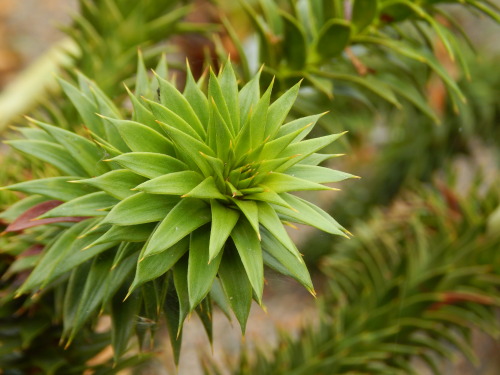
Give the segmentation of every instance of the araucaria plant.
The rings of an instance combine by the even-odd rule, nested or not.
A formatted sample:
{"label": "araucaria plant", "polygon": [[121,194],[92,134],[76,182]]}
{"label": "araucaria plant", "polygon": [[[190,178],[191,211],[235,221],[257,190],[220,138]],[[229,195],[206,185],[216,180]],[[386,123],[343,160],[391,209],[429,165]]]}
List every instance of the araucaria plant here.
{"label": "araucaria plant", "polygon": [[[150,81],[144,70],[139,70],[135,94],[129,93],[133,111],[130,121],[121,117],[126,110],[118,110],[96,85],[83,77],[79,79],[80,89],[62,80],[63,89],[80,113],[88,130],[87,137],[32,119],[32,128],[23,132],[27,139],[8,142],[12,147],[55,166],[62,175],[10,185],[7,189],[38,196],[25,198],[24,209],[35,213],[29,225],[54,225],[58,228],[18,294],[41,292],[64,283],[65,337],[69,342],[86,322],[100,313],[111,311],[116,326],[123,317],[116,305],[124,298],[129,312],[153,305],[155,311],[164,308],[177,355],[181,343],[176,339],[188,314],[196,310],[205,322],[209,321],[212,301],[223,307],[230,306],[244,331],[252,299],[262,304],[265,264],[297,280],[314,295],[314,290],[308,271],[297,248],[285,230],[284,224],[298,223],[313,226],[328,233],[346,236],[346,232],[331,216],[315,205],[291,193],[297,191],[334,189],[324,184],[337,182],[354,176],[318,165],[335,154],[317,153],[342,135],[336,134],[304,140],[322,114],[287,121],[287,116],[299,92],[299,82],[271,104],[272,83],[261,94],[259,73],[240,89],[231,63],[227,62],[218,75],[211,72],[196,83],[188,67],[185,89],[182,93],[167,79],[164,66]],[[115,330],[117,353],[124,350],[128,330]],[[152,294],[142,287],[152,283]],[[7,232],[17,230],[15,221]],[[165,298],[169,293],[178,298]]]}

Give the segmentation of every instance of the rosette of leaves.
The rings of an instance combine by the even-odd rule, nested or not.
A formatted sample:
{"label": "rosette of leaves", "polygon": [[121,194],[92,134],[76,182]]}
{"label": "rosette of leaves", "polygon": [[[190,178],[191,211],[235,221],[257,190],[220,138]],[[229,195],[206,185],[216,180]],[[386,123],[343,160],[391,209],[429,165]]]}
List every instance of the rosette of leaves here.
{"label": "rosette of leaves", "polygon": [[[66,297],[77,306],[69,305],[65,323],[69,338],[90,318],[113,302],[115,311],[120,309],[116,296],[124,297],[123,288],[128,288],[126,304],[154,305],[154,311],[164,306],[173,341],[180,334],[185,317],[197,308],[203,319],[209,320],[212,299],[224,309],[230,306],[244,331],[252,299],[262,304],[265,264],[297,280],[314,295],[313,285],[300,253],[282,225],[292,223],[306,224],[332,234],[346,236],[346,230],[320,208],[290,192],[334,189],[324,184],[340,181],[355,176],[318,165],[336,154],[317,153],[342,135],[336,134],[304,140],[321,115],[314,115],[285,122],[299,91],[299,83],[271,103],[272,84],[261,94],[258,74],[240,90],[230,62],[217,75],[211,71],[208,80],[195,81],[188,68],[186,85],[182,94],[172,83],[160,77],[166,76],[166,67],[160,64],[157,76],[150,82],[144,69],[139,69],[135,95],[129,92],[133,109],[132,120],[125,120],[120,112],[95,84],[80,76],[80,88],[63,81],[61,85],[83,118],[91,139],[32,119],[33,127],[23,132],[27,139],[8,142],[17,150],[53,165],[62,172],[61,176],[12,184],[7,189],[40,196],[56,206],[37,218],[57,220],[67,217],[87,218],[65,228],[48,244],[29,277],[19,290],[19,294],[42,290],[70,276]],[[143,285],[163,285],[134,299]]]}

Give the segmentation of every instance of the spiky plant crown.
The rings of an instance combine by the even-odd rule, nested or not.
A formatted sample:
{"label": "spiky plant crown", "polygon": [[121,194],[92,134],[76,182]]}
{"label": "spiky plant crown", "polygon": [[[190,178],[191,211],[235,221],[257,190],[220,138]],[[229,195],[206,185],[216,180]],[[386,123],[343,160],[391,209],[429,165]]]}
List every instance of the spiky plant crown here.
{"label": "spiky plant crown", "polygon": [[[109,302],[120,287],[129,286],[128,296],[144,283],[156,280],[170,270],[178,301],[166,310],[176,314],[178,333],[187,314],[202,304],[211,304],[208,294],[220,305],[227,301],[244,330],[252,298],[262,304],[264,264],[296,279],[314,294],[310,277],[299,252],[282,225],[291,222],[309,225],[332,234],[346,236],[346,231],[329,215],[318,207],[289,192],[334,189],[324,185],[355,176],[318,165],[335,154],[316,153],[337,139],[339,134],[304,140],[321,115],[310,116],[284,123],[299,91],[299,83],[271,104],[272,83],[261,95],[258,75],[240,89],[229,61],[217,76],[210,71],[207,94],[203,91],[204,79],[196,83],[188,67],[186,87],[182,93],[171,83],[161,77],[167,75],[164,68],[151,83],[143,70],[139,69],[136,94],[129,93],[133,109],[132,121],[122,119],[120,112],[95,84],[81,76],[79,89],[62,80],[62,86],[82,117],[92,139],[31,119],[33,127],[23,133],[28,139],[9,142],[14,148],[51,164],[61,171],[63,176],[34,180],[11,185],[7,189],[41,196],[47,206],[37,218],[39,223],[78,222],[65,225],[49,244],[29,277],[19,290],[19,294],[37,291],[52,284],[71,271],[67,295],[78,305],[76,322],[67,321],[74,333],[100,306]],[[94,293],[101,283],[107,283],[106,292]],[[78,278],[85,280],[85,286],[78,286]],[[101,115],[94,114],[97,107]],[[134,275],[132,283],[128,277]]]}

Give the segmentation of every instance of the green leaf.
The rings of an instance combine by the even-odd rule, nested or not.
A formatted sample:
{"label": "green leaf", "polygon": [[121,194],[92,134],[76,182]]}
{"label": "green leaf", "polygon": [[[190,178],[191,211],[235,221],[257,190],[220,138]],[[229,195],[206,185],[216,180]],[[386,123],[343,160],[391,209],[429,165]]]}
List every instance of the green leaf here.
{"label": "green leaf", "polygon": [[147,152],[133,152],[129,153],[125,153],[115,157],[111,160],[116,162],[123,167],[128,169],[137,174],[152,179],[170,173],[186,170],[189,167],[181,161],[171,156],[162,154]]}
{"label": "green leaf", "polygon": [[218,157],[224,160],[228,160],[228,153],[232,150],[230,150],[232,142],[233,137],[229,126],[222,116],[213,99],[210,104],[210,118],[208,130],[208,135],[210,139],[210,144],[215,145],[216,153]]}
{"label": "green leaf", "polygon": [[417,107],[421,111],[426,115],[433,121],[438,124],[441,122],[441,121],[424,96],[418,89],[415,85],[406,81],[406,80],[396,78],[392,75],[388,74],[380,77],[388,84],[392,91],[401,96]]}
{"label": "green leaf", "polygon": [[128,226],[122,226],[114,225],[105,233],[88,247],[94,246],[100,244],[111,242],[142,242],[147,240],[155,228],[156,224],[152,223],[145,224],[141,224]]}
{"label": "green leaf", "polygon": [[219,253],[223,247],[240,216],[238,211],[229,208],[215,200],[211,200],[211,211],[212,215],[211,230],[209,245],[209,254],[208,261],[211,262]]}
{"label": "green leaf", "polygon": [[283,50],[289,66],[291,70],[301,70],[305,65],[307,53],[307,43],[305,31],[300,23],[286,12],[281,12],[283,23],[284,21],[284,41]]}
{"label": "green leaf", "polygon": [[260,154],[259,158],[268,161],[273,159],[279,156],[282,151],[296,138],[303,132],[306,132],[309,127],[310,129],[312,124],[309,124],[300,129],[299,129],[292,133],[287,134],[279,138],[278,137],[273,140],[269,142],[266,142]]}
{"label": "green leaf", "polygon": [[290,144],[280,155],[282,157],[293,156],[297,156],[291,160],[295,164],[330,144],[336,140],[345,133],[339,133],[320,137],[314,138],[299,142]]}
{"label": "green leaf", "polygon": [[70,155],[68,153],[64,147],[54,143],[44,141],[30,140],[15,140],[4,142],[15,149],[52,165],[64,174],[72,176],[86,176],[87,174],[77,161]]}
{"label": "green leaf", "polygon": [[104,192],[97,192],[76,198],[60,205],[40,216],[40,218],[54,217],[79,216],[106,216],[108,212],[104,210],[118,203],[117,199],[110,196]]}
{"label": "green leaf", "polygon": [[173,245],[188,235],[196,229],[207,223],[211,220],[210,210],[206,203],[197,199],[187,198],[183,198],[168,214],[156,229],[147,245],[143,258],[166,251]]}
{"label": "green leaf", "polygon": [[258,202],[259,218],[259,222],[266,228],[269,233],[281,242],[282,245],[301,262],[303,262],[300,254],[292,240],[291,240],[282,223],[277,213],[268,203],[264,202]]}
{"label": "green leaf", "polygon": [[315,52],[323,59],[329,59],[340,55],[349,44],[351,33],[351,25],[349,21],[337,19],[332,19],[324,24],[318,34],[317,39],[315,42]]}
{"label": "green leaf", "polygon": [[50,281],[51,275],[54,269],[62,258],[69,252],[80,234],[89,227],[89,223],[94,226],[96,222],[94,219],[90,221],[83,221],[75,224],[65,231],[60,233],[54,240],[53,242],[46,246],[40,261],[23,285],[19,288],[18,293],[19,294],[25,293],[35,288],[39,288],[43,285]]}
{"label": "green leaf", "polygon": [[[315,295],[314,288],[307,268],[305,263],[300,256],[298,257],[290,251],[288,247],[283,246],[281,239],[272,234],[265,229],[262,233],[262,246],[264,250],[284,267],[289,275],[302,284],[311,294]],[[266,260],[266,256],[264,256],[264,260]]]}
{"label": "green leaf", "polygon": [[372,75],[361,77],[357,76],[353,74],[347,74],[331,72],[317,71],[316,74],[335,80],[350,82],[357,84],[379,96],[383,99],[394,105],[394,106],[401,109],[401,105],[395,96],[390,86],[381,80]]}
{"label": "green leaf", "polygon": [[129,294],[139,286],[147,282],[155,279],[161,276],[171,269],[176,262],[188,251],[189,245],[188,237],[186,237],[172,246],[166,251],[161,252],[154,255],[143,258],[137,265],[135,277],[129,289]]}
{"label": "green leaf", "polygon": [[295,101],[297,97],[299,90],[300,86],[300,82],[289,89],[274,102],[270,106],[268,111],[266,125],[265,134],[265,138],[270,137],[270,139],[273,139],[285,120]]}
{"label": "green leaf", "polygon": [[303,179],[322,184],[325,183],[330,183],[339,182],[351,178],[356,178],[358,177],[344,172],[323,167],[308,165],[301,165],[299,164],[287,169],[286,174],[295,177]]}
{"label": "green leaf", "polygon": [[[247,121],[253,109],[259,101],[260,97],[260,84],[259,86],[261,71],[260,69],[255,76],[240,90],[238,96],[240,107],[240,123],[242,127]],[[263,112],[267,114],[267,111]]]}
{"label": "green leaf", "polygon": [[207,126],[208,122],[208,102],[207,98],[200,88],[196,83],[192,74],[191,70],[188,64],[188,68],[186,74],[186,83],[183,94],[184,96],[193,108],[202,125]]}
{"label": "green leaf", "polygon": [[260,240],[259,222],[258,217],[258,210],[256,202],[231,198],[232,202],[236,204],[236,205],[241,211],[247,219],[251,226],[254,230]]}
{"label": "green leaf", "polygon": [[88,176],[93,176],[107,172],[110,169],[101,161],[104,155],[103,151],[96,146],[93,142],[75,133],[38,121],[32,119],[28,119],[33,123],[43,129],[53,137],[55,138],[60,145],[64,147],[74,160],[76,160],[87,173]]}
{"label": "green leaf", "polygon": [[216,303],[219,308],[220,308],[227,318],[227,319],[231,321],[230,307],[230,303],[228,298],[224,291],[219,278],[215,278],[210,293],[211,300]]}
{"label": "green leaf", "polygon": [[190,309],[192,310],[197,307],[200,303],[207,295],[211,289],[219,267],[223,252],[219,252],[217,256],[211,260],[209,258],[209,242],[211,231],[207,226],[195,230],[191,235],[189,251],[188,272],[188,285]]}
{"label": "green leaf", "polygon": [[70,276],[66,291],[64,296],[63,309],[63,330],[65,334],[70,330],[73,324],[75,316],[79,306],[79,302],[84,290],[86,283],[88,273],[89,273],[92,262],[88,262],[73,270]]}
{"label": "green leaf", "polygon": [[275,192],[280,193],[292,191],[324,190],[336,190],[336,189],[313,182],[300,178],[289,175],[276,172],[273,172],[268,174],[262,182],[266,186]]}
{"label": "green leaf", "polygon": [[227,198],[221,193],[216,185],[213,177],[209,176],[198,185],[190,191],[181,197],[186,197],[206,199],[217,199],[226,200]]}
{"label": "green leaf", "polygon": [[68,341],[71,342],[75,336],[77,332],[83,325],[95,312],[102,302],[105,295],[106,288],[101,287],[106,284],[106,282],[109,276],[113,262],[114,254],[110,252],[98,256],[94,259],[85,279],[85,286],[78,301],[78,307],[71,321],[64,321],[69,324],[65,326],[65,331],[71,329]]}
{"label": "green leaf", "polygon": [[289,209],[279,206],[274,207],[277,212],[282,218],[284,220],[305,224],[319,229],[325,232],[346,237],[348,237],[342,232],[343,228],[332,217],[318,207],[298,197],[286,193],[281,195],[282,197],[294,210]]}
{"label": "green leaf", "polygon": [[264,280],[263,268],[262,251],[260,243],[260,239],[253,230],[248,220],[241,218],[236,225],[231,233],[231,235],[249,280],[256,295],[258,303],[261,304]]}
{"label": "green leaf", "polygon": [[146,178],[145,178],[127,170],[114,170],[91,179],[79,180],[73,181],[76,183],[81,183],[89,185],[99,189],[110,195],[120,200],[122,200],[136,193],[131,190],[138,185],[146,181]]}
{"label": "green leaf", "polygon": [[49,198],[65,201],[69,201],[84,195],[94,192],[94,188],[88,186],[71,183],[69,181],[81,178],[79,177],[52,177],[48,178],[33,180],[7,186],[1,189],[19,191],[28,194],[39,194]]}
{"label": "green leaf", "polygon": [[171,83],[157,76],[160,90],[160,97],[161,103],[179,116],[189,124],[194,129],[201,139],[206,139],[206,133],[204,128],[200,121],[200,120],[187,100]]}
{"label": "green leaf", "polygon": [[219,276],[222,283],[225,294],[226,294],[232,309],[241,327],[242,332],[244,334],[252,300],[252,287],[237,251],[231,246],[227,246],[224,252],[224,255],[219,268]]}
{"label": "green leaf", "polygon": [[352,21],[355,26],[358,33],[362,31],[367,27],[374,22],[377,16],[378,4],[379,0],[355,0],[352,9]]}
{"label": "green leaf", "polygon": [[181,311],[176,289],[173,282],[170,282],[167,294],[165,301],[164,308],[165,315],[167,328],[169,333],[169,337],[174,355],[174,360],[177,365],[179,363],[180,353],[182,342],[182,325],[179,324]]}
{"label": "green leaf", "polygon": [[179,327],[177,333],[177,338],[181,334],[181,330],[185,319],[191,310],[189,301],[188,280],[188,260],[185,256],[177,262],[173,268],[173,275],[174,283],[178,298],[179,302]]}
{"label": "green leaf", "polygon": [[160,104],[150,100],[145,99],[155,118],[159,123],[161,127],[163,123],[172,126],[194,138],[200,141],[204,140],[189,123],[185,120],[178,114]]}
{"label": "green leaf", "polygon": [[138,193],[125,199],[114,206],[105,218],[103,223],[106,223],[125,226],[141,224],[159,221],[162,220],[179,201],[179,198],[169,196],[153,195],[145,193]]}
{"label": "green leaf", "polygon": [[151,112],[151,111],[146,108],[139,100],[135,95],[131,93],[129,89],[125,87],[128,93],[132,103],[133,107],[132,120],[134,121],[148,126],[154,130],[161,133],[162,129],[160,125],[156,121],[156,119]]}
{"label": "green leaf", "polygon": [[238,97],[238,86],[237,79],[232,66],[231,62],[228,60],[223,69],[219,77],[220,87],[224,94],[224,98],[226,102],[231,122],[231,126],[235,134],[239,131],[240,127],[240,113]]}
{"label": "green leaf", "polygon": [[308,135],[314,126],[317,122],[324,114],[313,115],[300,118],[287,123],[279,127],[279,129],[275,137],[277,139],[289,134],[293,133],[300,129],[306,129],[292,141],[294,142],[299,142]]}
{"label": "green leaf", "polygon": [[[248,109],[250,118],[244,121],[243,126],[236,138],[236,147],[237,157],[240,157],[249,150],[257,148],[264,141],[266,128],[265,130],[264,124],[266,124],[271,96],[274,84],[274,80],[273,80],[262,97],[254,104],[254,102],[248,103],[252,106]],[[252,95],[250,89],[254,91],[253,95],[255,95],[259,89],[257,80],[253,85],[253,87],[249,87],[249,91],[248,95]],[[247,101],[254,100],[251,96]]]}
{"label": "green leaf", "polygon": [[106,137],[105,131],[100,118],[96,114],[98,111],[96,104],[77,88],[69,83],[61,79],[58,79],[59,83],[67,97],[68,97],[75,107],[83,120],[85,126],[100,137]]}
{"label": "green leaf", "polygon": [[141,304],[139,293],[132,294],[127,300],[123,300],[124,296],[123,293],[117,293],[113,298],[110,311],[112,327],[111,334],[111,342],[113,349],[113,354],[115,362],[118,361],[127,350],[133,330],[136,324],[137,317]]}
{"label": "green leaf", "polygon": [[208,87],[208,97],[209,103],[214,102],[216,107],[220,113],[221,117],[230,129],[231,134],[234,135],[237,129],[234,126],[228,105],[226,102],[226,95],[222,91],[219,81],[212,70],[210,70],[210,77]]}
{"label": "green leaf", "polygon": [[161,134],[147,126],[136,122],[125,120],[120,120],[109,118],[104,118],[109,122],[115,126],[123,139],[130,149],[135,152],[150,152],[164,154],[174,155],[174,149],[171,142]]}
{"label": "green leaf", "polygon": [[203,154],[214,157],[214,151],[205,144],[177,129],[166,124],[163,125],[168,135],[172,140],[175,145],[175,147],[179,149],[179,155],[185,163],[199,170],[206,176],[210,175],[210,169],[207,165],[207,162],[202,155]]}
{"label": "green leaf", "polygon": [[142,184],[138,185],[135,189],[141,191],[151,194],[178,195],[183,195],[188,193],[201,183],[203,182],[203,177],[197,172],[188,170],[188,171],[175,172],[157,177]]}

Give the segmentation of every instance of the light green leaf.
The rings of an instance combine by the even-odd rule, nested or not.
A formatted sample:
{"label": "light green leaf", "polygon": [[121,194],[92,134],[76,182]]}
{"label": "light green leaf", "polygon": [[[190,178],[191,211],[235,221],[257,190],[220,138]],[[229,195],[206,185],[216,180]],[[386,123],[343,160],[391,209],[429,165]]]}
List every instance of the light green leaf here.
{"label": "light green leaf", "polygon": [[336,189],[290,175],[277,172],[271,172],[263,179],[262,183],[270,189],[277,193],[280,193],[292,191],[325,190],[336,190]]}
{"label": "light green leaf", "polygon": [[[250,150],[257,148],[264,141],[266,128],[265,130],[264,124],[266,124],[271,96],[274,84],[274,80],[273,80],[262,97],[255,103],[251,103],[252,107],[249,108],[249,119],[244,121],[242,128],[236,138],[236,148],[235,148],[238,158]],[[251,90],[255,91],[254,96],[258,89],[258,82],[255,82],[251,88],[250,86],[248,95],[252,95]],[[247,100],[254,100],[252,97]]]}
{"label": "light green leaf", "polygon": [[160,90],[160,100],[163,105],[171,110],[187,122],[194,129],[201,139],[206,139],[206,133],[204,128],[200,121],[200,120],[187,100],[171,83],[157,76]]}
{"label": "light green leaf", "polygon": [[99,189],[111,196],[116,198],[122,200],[136,193],[130,190],[134,188],[138,185],[146,181],[146,178],[145,178],[127,170],[114,170],[91,179],[79,180],[73,181],[76,183],[81,183],[89,185]]}
{"label": "light green leaf", "polygon": [[286,193],[281,195],[282,197],[294,210],[289,209],[279,206],[274,207],[277,212],[281,217],[282,220],[305,224],[319,229],[328,233],[347,237],[343,231],[343,227],[339,224],[329,215],[318,207],[301,198]]}
{"label": "light green leaf", "polygon": [[[287,123],[281,126],[276,134],[275,138],[277,139],[294,132],[300,129],[304,129],[305,130],[292,141],[295,142],[299,142],[308,135],[313,128],[316,123],[324,114],[313,115],[300,118]],[[305,127],[310,124],[312,126]]]}
{"label": "light green leaf", "polygon": [[299,90],[300,86],[300,82],[296,84],[282,95],[274,102],[270,106],[268,111],[266,124],[265,135],[266,138],[269,137],[273,139],[285,120],[295,101],[297,97]]}
{"label": "light green leaf", "polygon": [[275,210],[266,202],[258,202],[259,218],[259,222],[266,228],[269,233],[281,242],[282,245],[301,262],[303,262],[300,254],[298,250],[292,240],[291,240]]}
{"label": "light green leaf", "polygon": [[136,122],[125,120],[119,120],[108,118],[104,118],[109,122],[115,126],[123,139],[130,149],[135,152],[151,152],[163,154],[174,155],[174,149],[171,142],[161,134],[147,126]]}
{"label": "light green leaf", "polygon": [[238,211],[229,208],[215,200],[211,200],[211,211],[212,215],[211,230],[209,245],[209,254],[208,261],[211,262],[219,253],[223,247],[240,216]]}
{"label": "light green leaf", "polygon": [[225,200],[228,198],[221,193],[216,185],[213,177],[209,176],[193,189],[181,197],[186,197],[206,199],[218,199]]}
{"label": "light green leaf", "polygon": [[115,224],[116,225],[127,226],[155,222],[162,220],[175,205],[179,202],[179,198],[175,197],[158,195],[153,195],[145,193],[138,193],[125,199],[114,206],[105,218],[103,223]]}
{"label": "light green leaf", "polygon": [[240,129],[240,113],[238,97],[238,86],[237,79],[232,66],[231,62],[228,60],[223,69],[219,77],[221,91],[224,93],[224,98],[226,102],[231,122],[231,126],[235,135]]}
{"label": "light green leaf", "polygon": [[260,240],[259,223],[258,214],[258,210],[256,202],[245,200],[231,198],[231,199],[241,211],[247,219],[251,226],[254,230]]}
{"label": "light green leaf", "polygon": [[79,197],[58,206],[40,216],[40,218],[76,216],[103,216],[107,215],[106,209],[118,203],[117,199],[110,196],[104,192],[96,192]]}
{"label": "light green leaf", "polygon": [[58,79],[59,83],[67,97],[68,97],[75,107],[83,120],[85,126],[100,137],[104,137],[106,136],[104,128],[102,125],[102,120],[96,115],[99,111],[95,103],[76,87],[61,79]]}
{"label": "light green leaf", "polygon": [[72,176],[86,176],[87,174],[77,161],[69,154],[63,146],[53,143],[44,141],[32,140],[15,140],[4,142],[15,149],[20,151],[37,159],[47,162],[55,167],[64,174]]}
{"label": "light green leaf", "polygon": [[95,192],[95,189],[89,186],[82,185],[71,183],[69,181],[78,179],[81,177],[51,177],[48,178],[33,180],[7,186],[8,187],[2,187],[2,189],[22,192],[28,194],[39,194],[49,198],[65,201],[69,201],[84,195]]}
{"label": "light green leaf", "polygon": [[145,99],[155,118],[160,124],[160,126],[164,123],[174,127],[181,131],[200,141],[204,140],[201,137],[191,125],[178,114],[158,103],[150,100]]}
{"label": "light green leaf", "polygon": [[87,173],[88,176],[93,176],[107,172],[110,169],[101,161],[104,155],[103,151],[96,146],[93,142],[77,134],[36,120],[30,119],[30,121],[46,131],[48,133],[57,140],[58,143],[65,148],[70,155],[76,160]]}
{"label": "light green leaf", "polygon": [[173,245],[188,235],[196,229],[207,223],[211,220],[211,215],[210,210],[206,203],[199,199],[183,198],[168,214],[156,229],[147,245],[143,258],[166,251]]}
{"label": "light green leaf", "polygon": [[151,194],[178,195],[183,195],[188,193],[203,181],[203,177],[197,172],[188,170],[188,171],[175,172],[157,177],[142,184],[138,185],[135,189],[141,191]]}
{"label": "light green leaf", "polygon": [[287,169],[286,174],[299,178],[322,184],[327,183],[339,182],[347,179],[354,178],[358,177],[351,174],[328,168],[316,166],[308,165],[301,165],[299,164]]}
{"label": "light green leaf", "polygon": [[225,99],[226,95],[222,91],[219,81],[212,70],[210,70],[210,77],[208,87],[208,97],[209,103],[213,101],[216,107],[219,111],[226,124],[230,127],[230,131],[233,136],[235,133],[235,128],[232,122],[232,117],[230,114],[228,106]]}
{"label": "light green leaf", "polygon": [[330,144],[336,140],[345,133],[339,133],[320,137],[314,138],[299,142],[290,144],[280,155],[281,157],[292,156],[297,156],[290,160],[295,164]]}
{"label": "light green leaf", "polygon": [[181,161],[171,156],[167,155],[149,152],[132,152],[128,153],[122,154],[111,159],[119,164],[123,167],[128,169],[138,174],[151,179],[170,173],[186,170],[189,167]]}
{"label": "light green leaf", "polygon": [[206,128],[208,121],[208,102],[207,98],[200,88],[196,83],[192,74],[191,70],[188,64],[188,68],[186,74],[186,83],[183,94],[184,96],[193,108],[202,125]]}
{"label": "light green leaf", "polygon": [[177,129],[166,124],[163,125],[168,135],[172,140],[176,148],[179,148],[179,156],[181,156],[183,162],[201,171],[206,176],[210,175],[210,170],[205,159],[202,155],[203,154],[214,157],[214,151],[205,144]]}
{"label": "light green leaf", "polygon": [[247,122],[252,110],[257,104],[260,98],[260,84],[259,86],[261,71],[260,69],[255,76],[241,89],[238,95],[239,99],[240,107],[240,121],[241,127]]}
{"label": "light green leaf", "polygon": [[154,230],[156,223],[148,223],[146,224],[142,224],[127,226],[122,226],[114,225],[106,232],[89,246],[90,247],[100,244],[111,242],[141,242],[146,241]]}

